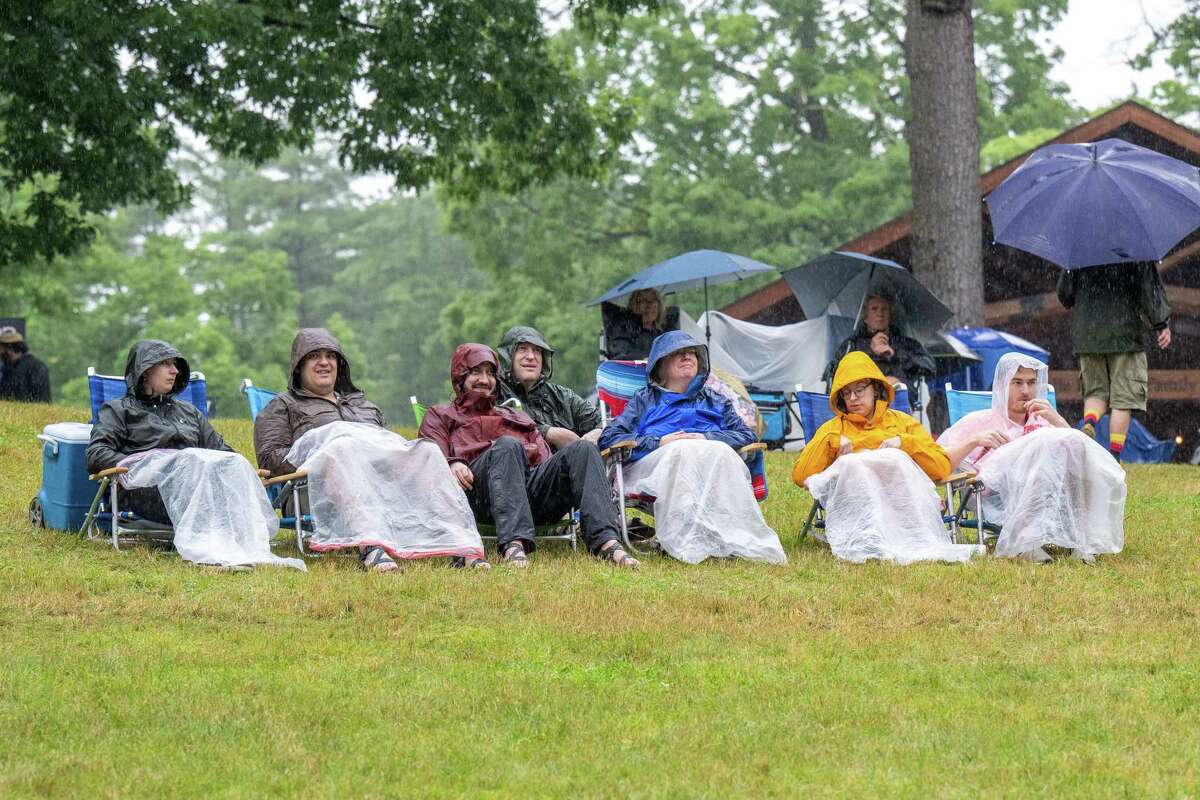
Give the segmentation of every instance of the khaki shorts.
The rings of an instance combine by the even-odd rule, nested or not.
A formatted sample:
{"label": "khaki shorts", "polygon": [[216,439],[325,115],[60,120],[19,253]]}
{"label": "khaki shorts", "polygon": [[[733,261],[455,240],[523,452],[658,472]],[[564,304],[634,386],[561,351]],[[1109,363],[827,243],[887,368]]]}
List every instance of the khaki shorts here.
{"label": "khaki shorts", "polygon": [[1148,377],[1147,358],[1144,351],[1135,352],[1079,354],[1082,391],[1085,398],[1096,398],[1104,400],[1111,409],[1146,411]]}

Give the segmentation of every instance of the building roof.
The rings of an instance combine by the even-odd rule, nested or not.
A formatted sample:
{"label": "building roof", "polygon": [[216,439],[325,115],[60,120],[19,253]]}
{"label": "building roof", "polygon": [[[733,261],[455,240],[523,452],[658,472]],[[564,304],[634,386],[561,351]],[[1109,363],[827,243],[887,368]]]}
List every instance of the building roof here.
{"label": "building roof", "polygon": [[[1127,101],[1035,147],[980,176],[980,197],[986,196],[1023,163],[1035,150],[1050,144],[1090,142],[1105,138],[1121,138],[1196,165],[1200,167],[1200,134],[1134,101]],[[833,249],[890,257],[905,262],[909,254],[908,241],[911,231],[911,215],[910,211]],[[798,307],[786,282],[780,279],[724,307],[722,311],[736,318],[750,319],[779,304]],[[1200,253],[1200,237],[1194,235],[1160,264],[1160,270],[1165,271]],[[990,222],[985,216],[985,237],[991,241]],[[1008,301],[993,297],[989,307]]]}

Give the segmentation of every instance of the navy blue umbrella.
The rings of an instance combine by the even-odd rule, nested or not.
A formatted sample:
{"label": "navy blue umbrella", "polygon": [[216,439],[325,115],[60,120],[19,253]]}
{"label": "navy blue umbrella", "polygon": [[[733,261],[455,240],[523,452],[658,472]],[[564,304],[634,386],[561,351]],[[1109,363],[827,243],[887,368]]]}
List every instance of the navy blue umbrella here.
{"label": "navy blue umbrella", "polygon": [[734,280],[741,280],[769,272],[775,272],[776,268],[761,262],[742,256],[714,250],[698,250],[682,254],[647,268],[618,284],[607,292],[589,302],[588,306],[617,301],[643,289],[655,289],[662,294],[703,287],[705,291],[705,310],[708,311],[707,286]]}
{"label": "navy blue umbrella", "polygon": [[1117,139],[1109,139],[1094,143],[1051,145],[1037,150],[986,198],[996,241],[1042,257],[1066,269],[1114,263],[1158,260],[1200,225],[1200,169],[1160,153]]}

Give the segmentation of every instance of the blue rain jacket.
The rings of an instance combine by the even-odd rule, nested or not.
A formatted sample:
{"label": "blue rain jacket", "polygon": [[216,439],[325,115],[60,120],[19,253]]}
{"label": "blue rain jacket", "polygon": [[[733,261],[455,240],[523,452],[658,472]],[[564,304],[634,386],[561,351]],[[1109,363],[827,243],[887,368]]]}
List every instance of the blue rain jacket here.
{"label": "blue rain jacket", "polygon": [[755,435],[744,423],[726,398],[708,389],[704,385],[709,372],[707,347],[683,331],[669,331],[658,336],[652,345],[647,365],[647,375],[652,376],[659,361],[674,352],[689,347],[696,347],[701,353],[698,374],[683,393],[669,392],[651,378],[649,384],[633,396],[620,416],[609,424],[601,434],[598,444],[601,450],[619,442],[635,440],[637,444],[628,460],[635,461],[658,449],[661,438],[671,433],[682,432],[702,433],[708,439],[724,442],[736,450],[756,441]]}

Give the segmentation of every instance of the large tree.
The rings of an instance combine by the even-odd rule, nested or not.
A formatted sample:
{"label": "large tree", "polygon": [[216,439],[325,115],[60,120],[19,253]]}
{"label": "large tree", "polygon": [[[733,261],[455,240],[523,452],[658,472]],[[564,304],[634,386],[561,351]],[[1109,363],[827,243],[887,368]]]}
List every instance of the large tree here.
{"label": "large tree", "polygon": [[[726,248],[787,268],[873,228],[911,207],[908,148],[904,136],[911,106],[902,45],[905,0],[876,0],[838,5],[808,0],[709,0],[693,4],[668,3],[655,19],[629,18],[621,35],[604,48],[581,48],[573,31],[565,31],[555,43],[578,58],[577,72],[592,86],[608,86],[618,77],[638,115],[635,137],[603,180],[567,179],[508,198],[490,195],[477,205],[450,204],[451,229],[467,237],[477,266],[492,277],[495,288],[453,304],[444,315],[444,337],[482,336],[517,322],[544,320],[565,356],[556,361],[556,375],[585,386],[594,374],[598,317],[579,305],[627,275],[662,258],[700,247]],[[1066,88],[1047,77],[1061,54],[1041,42],[1066,9],[1066,0],[1018,0],[976,9],[979,123],[986,141],[1064,127],[1081,116],[1066,100]],[[748,290],[740,284],[719,288],[717,303]],[[687,297],[680,299],[693,313],[698,307]],[[994,152],[1007,152],[999,140]]]}
{"label": "large tree", "polygon": [[932,291],[954,311],[956,324],[972,326],[983,322],[982,228],[979,189],[980,150],[972,10],[970,0],[908,0],[906,40],[906,64],[911,86],[912,107],[908,135],[912,182],[912,269]]}
{"label": "large tree", "polygon": [[[343,161],[356,169],[386,171],[401,187],[422,188],[435,181],[465,193],[491,187],[512,191],[561,173],[592,174],[627,133],[628,114],[606,94],[588,94],[550,47],[538,0],[8,0],[0,5],[0,179],[7,197],[0,212],[0,269],[14,261],[69,252],[91,238],[89,215],[124,204],[153,203],[164,213],[180,208],[188,194],[168,161],[183,127],[192,130],[220,153],[259,163],[276,156],[284,146],[308,147],[319,130],[335,132]],[[580,24],[590,29],[654,0],[573,0],[567,4]]]}

